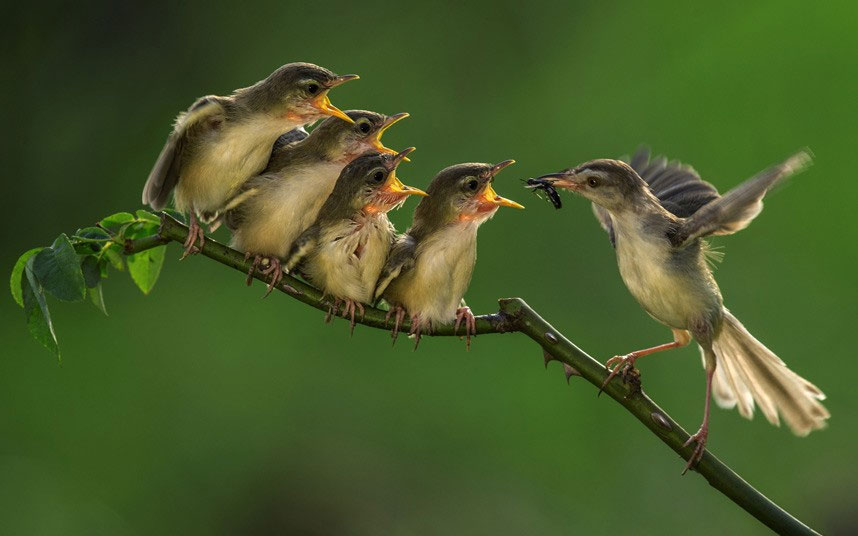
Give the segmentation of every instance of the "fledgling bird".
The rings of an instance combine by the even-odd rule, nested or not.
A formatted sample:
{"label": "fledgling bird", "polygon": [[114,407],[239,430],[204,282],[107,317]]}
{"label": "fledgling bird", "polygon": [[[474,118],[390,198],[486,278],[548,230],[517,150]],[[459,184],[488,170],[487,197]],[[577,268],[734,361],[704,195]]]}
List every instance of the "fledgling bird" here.
{"label": "fledgling bird", "polygon": [[375,287],[396,235],[395,229],[386,215],[389,211],[402,205],[409,195],[427,196],[426,192],[403,184],[396,176],[397,165],[415,148],[411,147],[395,155],[378,153],[367,154],[356,159],[343,169],[332,192],[323,205],[315,222],[297,238],[283,264],[287,272],[298,266],[309,281],[335,300],[329,311],[326,321],[336,314],[342,301],[344,318],[350,316],[351,331],[355,330],[355,309],[364,314],[363,303],[372,303]]}
{"label": "fledgling bird", "polygon": [[327,116],[334,116],[351,123],[348,116],[331,104],[328,93],[332,88],[359,77],[355,75],[338,76],[327,69],[308,63],[290,63],[279,68],[266,78],[249,87],[238,89],[229,96],[208,96],[198,99],[188,110],[177,117],[174,127],[147,180],[141,201],[158,211],[165,206],[174,189],[176,210],[189,213],[190,233],[185,245],[185,256],[193,252],[198,239],[201,249],[205,235],[197,220],[208,223],[218,218],[227,201],[244,182],[264,169],[269,160],[275,140],[282,134]]}
{"label": "fledgling bird", "polygon": [[255,258],[247,279],[249,285],[254,271],[262,264],[268,264],[263,273],[270,276],[269,294],[282,277],[281,260],[290,250],[296,238],[315,221],[321,207],[332,191],[343,168],[359,156],[368,152],[397,154],[382,144],[381,137],[388,128],[409,115],[405,112],[388,116],[369,111],[351,110],[346,113],[352,123],[346,123],[336,118],[327,119],[317,126],[307,138],[297,142],[288,142],[271,155],[267,168],[260,174],[245,182],[235,197],[227,203],[226,224],[233,233],[231,246]]}
{"label": "fledgling bird", "polygon": [[723,195],[688,166],[661,158],[649,162],[649,151],[639,151],[629,164],[615,160],[594,160],[568,170],[534,179],[531,185],[549,184],[554,187],[569,190],[591,201],[597,218],[608,233],[615,248],[621,277],[647,314],[673,330],[673,342],[611,358],[606,364],[611,371],[602,388],[620,372],[625,377],[639,357],[687,345],[693,337],[699,345],[706,374],[706,396],[702,426],[684,445],[696,444],[683,473],[700,461],[708,438],[710,399],[713,395],[719,406],[729,408],[737,406],[741,416],[752,419],[755,401],[769,422],[778,426],[780,415],[796,435],[803,436],[825,426],[830,412],[819,402],[826,397],[818,388],[789,369],[777,356],[751,335],[724,305],[719,288],[707,263],[708,245],[703,237],[731,234],[745,228],[761,212],[763,196],[775,185],[809,165],[811,158],[807,152],[800,152],[778,165],[766,169]]}
{"label": "fledgling bird", "polygon": [[442,170],[433,180],[427,190],[428,195],[417,206],[411,228],[397,240],[383,269],[374,295],[375,299],[382,297],[392,306],[387,317],[394,316],[392,336],[395,341],[402,321],[407,313],[411,319],[411,335],[416,336],[415,349],[423,331],[431,330],[433,325],[455,321],[455,332],[463,323],[468,347],[475,328],[474,316],[462,300],[469,285],[476,259],[476,239],[479,226],[492,217],[500,206],[524,209],[522,205],[498,195],[491,184],[497,174],[515,161],[507,160],[495,165],[479,163],[458,164]]}

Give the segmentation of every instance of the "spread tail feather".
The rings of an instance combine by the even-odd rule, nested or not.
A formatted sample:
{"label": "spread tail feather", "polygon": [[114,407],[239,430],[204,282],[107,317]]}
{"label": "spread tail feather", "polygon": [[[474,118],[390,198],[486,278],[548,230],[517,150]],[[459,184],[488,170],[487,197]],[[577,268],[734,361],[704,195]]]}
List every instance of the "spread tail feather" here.
{"label": "spread tail feather", "polygon": [[712,344],[718,361],[713,381],[713,396],[718,406],[729,409],[738,406],[739,413],[745,418],[752,419],[755,402],[770,423],[779,426],[781,415],[795,435],[805,436],[814,430],[824,428],[830,415],[828,411],[820,402],[826,397],[817,387],[788,368],[785,363],[749,333],[746,329],[728,310],[724,309],[724,319],[721,332]]}

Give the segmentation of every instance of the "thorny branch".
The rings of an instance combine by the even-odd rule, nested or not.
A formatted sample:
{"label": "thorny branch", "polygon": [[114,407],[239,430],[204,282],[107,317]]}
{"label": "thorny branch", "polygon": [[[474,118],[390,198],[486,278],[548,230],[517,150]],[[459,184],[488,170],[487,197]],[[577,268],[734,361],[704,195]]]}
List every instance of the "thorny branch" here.
{"label": "thorny branch", "polygon": [[[499,299],[499,313],[476,316],[476,334],[518,332],[530,338],[543,348],[546,365],[553,360],[563,363],[568,378],[573,375],[580,376],[597,387],[601,387],[608,373],[605,367],[576,346],[519,298]],[[758,491],[707,450],[694,469],[715,488],[768,527],[780,534],[818,534]],[[686,461],[694,447],[682,447],[690,435],[641,390],[639,381],[627,382],[610,382],[603,391],[625,408],[662,441]],[[162,212],[159,235],[128,241],[125,245],[126,254],[134,253],[172,241],[183,243],[188,235],[188,228],[167,214]],[[279,290],[306,304],[326,312],[330,305],[319,290],[285,273],[283,279],[277,286]],[[250,269],[251,261],[245,259],[245,255],[207,238],[200,254],[245,273]],[[386,330],[385,311],[367,306],[365,316],[355,320],[361,324]],[[431,336],[454,336],[453,328],[450,324],[436,327]],[[406,333],[410,327],[407,320],[402,327]],[[255,272],[254,277],[263,280],[263,275]]]}

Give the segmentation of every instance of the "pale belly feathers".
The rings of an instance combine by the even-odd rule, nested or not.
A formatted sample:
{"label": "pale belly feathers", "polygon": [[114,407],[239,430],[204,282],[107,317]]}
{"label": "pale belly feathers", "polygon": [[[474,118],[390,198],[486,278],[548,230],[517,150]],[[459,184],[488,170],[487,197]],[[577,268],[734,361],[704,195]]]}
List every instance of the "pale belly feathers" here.
{"label": "pale belly feathers", "polygon": [[292,123],[279,118],[274,118],[266,122],[244,122],[230,125],[217,133],[217,138],[206,143],[199,144],[189,162],[184,163],[176,189],[175,200],[176,208],[181,211],[188,211],[194,209],[197,213],[214,212],[222,209],[227,201],[245,181],[261,172],[265,167],[270,157],[273,145],[279,135],[293,128]]}
{"label": "pale belly feathers", "polygon": [[382,214],[356,221],[345,221],[321,232],[318,244],[302,265],[301,271],[327,295],[342,299],[349,299],[368,304],[372,301],[374,289],[390,249],[393,231],[386,215]]}
{"label": "pale belly feathers", "polygon": [[427,328],[430,322],[435,325],[448,323],[455,319],[456,312],[470,283],[476,259],[476,242],[477,224],[458,224],[433,234],[425,239],[418,245],[414,267],[406,274],[393,281],[384,295],[388,301],[402,305],[412,315],[418,314],[423,328]]}
{"label": "pale belly feathers", "polygon": [[268,256],[285,257],[300,234],[315,222],[321,207],[331,192],[344,165],[336,162],[328,162],[295,170],[290,176],[277,179],[246,202],[250,204],[247,210],[249,215],[245,224],[235,231],[232,242],[233,247],[239,250]]}

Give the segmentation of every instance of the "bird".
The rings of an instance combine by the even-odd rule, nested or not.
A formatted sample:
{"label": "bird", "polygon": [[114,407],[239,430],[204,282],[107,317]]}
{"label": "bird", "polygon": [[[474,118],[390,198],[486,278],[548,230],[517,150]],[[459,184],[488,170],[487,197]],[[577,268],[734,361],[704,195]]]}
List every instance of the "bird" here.
{"label": "bird", "polygon": [[366,154],[354,160],[342,170],[332,192],[322,206],[315,222],[296,239],[284,261],[283,268],[288,272],[300,265],[302,275],[334,300],[326,317],[327,322],[343,303],[342,317],[350,317],[351,332],[355,331],[355,309],[364,314],[363,304],[371,304],[376,284],[396,235],[396,230],[386,215],[389,211],[400,207],[410,195],[427,196],[426,192],[403,184],[396,176],[397,165],[415,148],[411,147],[397,154],[379,153]]}
{"label": "bird", "polygon": [[714,235],[729,235],[746,228],[762,209],[764,196],[773,187],[810,165],[812,157],[806,149],[764,170],[722,195],[690,166],[661,157],[650,161],[648,149],[641,149],[628,163],[609,159],[592,160],[573,168],[530,180],[533,188],[544,184],[570,191],[592,202],[595,215],[614,245],[621,277],[631,293],[649,315],[672,330],[674,341],[609,359],[606,365],[610,372],[601,389],[620,373],[625,377],[641,356],[688,345],[693,338],[698,344],[706,374],[706,394],[703,420],[699,430],[688,438],[685,447],[695,444],[683,474],[700,462],[709,434],[710,399],[727,410],[736,407],[743,417],[752,419],[755,402],[769,422],[779,426],[781,416],[795,435],[804,436],[825,426],[830,414],[821,402],[826,397],[820,389],[788,368],[781,359],[754,337],[724,305],[721,292],[706,258],[713,254],[705,238]]}
{"label": "bird", "polygon": [[465,163],[451,166],[440,171],[427,188],[428,197],[422,198],[415,211],[412,226],[398,238],[383,269],[374,293],[374,300],[384,298],[390,306],[386,319],[395,318],[391,335],[395,343],[400,326],[407,313],[411,321],[410,335],[415,337],[415,350],[422,334],[434,325],[455,321],[454,331],[458,332],[460,325],[464,325],[466,344],[469,349],[471,336],[475,331],[475,320],[470,308],[462,301],[471,279],[476,259],[476,241],[478,228],[495,214],[500,206],[523,209],[523,205],[498,195],[492,186],[495,175],[515,161],[506,160],[494,165],[482,163]]}
{"label": "bird", "polygon": [[385,147],[381,141],[382,134],[394,124],[407,117],[407,112],[389,116],[362,110],[345,111],[351,122],[347,123],[336,118],[329,118],[319,124],[305,140],[283,144],[280,149],[272,154],[266,169],[243,184],[236,195],[227,204],[224,221],[232,232],[231,247],[254,257],[246,282],[251,283],[253,274],[260,265],[268,265],[262,272],[269,277],[267,296],[282,278],[281,259],[288,254],[296,238],[312,225],[345,166],[361,155],[370,152],[397,154],[394,150]]}
{"label": "bird", "polygon": [[179,114],[169,137],[147,179],[141,201],[160,211],[167,203],[171,193],[175,190],[174,203],[177,210],[189,213],[189,233],[183,257],[199,250],[194,246],[197,239],[201,250],[205,239],[199,222],[208,223],[217,219],[225,204],[241,184],[263,170],[269,160],[275,140],[282,134],[330,115],[351,123],[346,114],[331,104],[328,94],[332,88],[359,77],[355,75],[336,75],[327,69],[310,63],[290,63],[280,67],[266,78],[248,87],[236,90],[229,96],[205,96],[194,102],[188,110]]}

